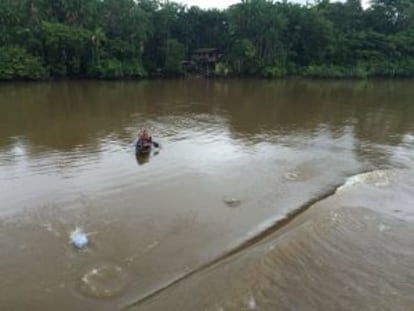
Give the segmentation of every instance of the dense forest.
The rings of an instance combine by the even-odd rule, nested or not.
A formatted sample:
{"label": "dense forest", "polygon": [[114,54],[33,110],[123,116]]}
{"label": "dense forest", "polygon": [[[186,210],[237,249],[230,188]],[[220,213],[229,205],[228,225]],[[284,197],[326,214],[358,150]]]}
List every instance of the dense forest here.
{"label": "dense forest", "polygon": [[359,0],[348,0],[344,2],[316,1],[312,6],[266,0],[243,0],[225,10],[203,10],[197,7],[188,7],[175,2],[152,0],[0,0],[0,80],[60,78],[142,78],[154,76],[178,76],[184,74],[183,60],[188,59],[196,48],[217,47],[223,55],[213,72],[217,75],[266,77],[271,78],[291,75],[322,77],[354,77],[363,78],[373,76],[393,77],[414,76],[414,0],[372,0],[369,8],[363,9]]}

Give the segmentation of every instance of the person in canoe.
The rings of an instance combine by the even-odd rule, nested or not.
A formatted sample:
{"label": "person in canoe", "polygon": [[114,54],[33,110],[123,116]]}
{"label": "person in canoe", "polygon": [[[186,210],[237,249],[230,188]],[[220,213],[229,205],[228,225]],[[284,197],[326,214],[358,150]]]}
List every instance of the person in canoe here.
{"label": "person in canoe", "polygon": [[150,151],[152,147],[153,146],[157,148],[160,146],[157,142],[153,141],[151,136],[148,130],[144,129],[138,136],[138,140],[136,144],[136,154],[146,153],[150,152]]}

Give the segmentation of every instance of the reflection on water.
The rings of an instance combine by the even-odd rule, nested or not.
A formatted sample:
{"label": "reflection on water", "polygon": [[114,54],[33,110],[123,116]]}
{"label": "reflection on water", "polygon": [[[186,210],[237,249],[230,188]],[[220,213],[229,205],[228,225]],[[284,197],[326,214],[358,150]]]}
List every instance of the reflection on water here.
{"label": "reflection on water", "polygon": [[[58,83],[5,85],[1,86],[0,122],[2,129],[0,136],[0,146],[10,146],[15,138],[23,137],[30,142],[34,154],[46,148],[65,151],[84,146],[97,146],[102,137],[110,136],[121,141],[130,138],[130,130],[142,124],[153,125],[160,118],[166,118],[172,123],[185,116],[182,126],[186,126],[200,118],[209,118],[208,127],[224,118],[231,132],[232,136],[254,142],[291,132],[314,132],[324,125],[335,135],[339,135],[347,125],[352,126],[358,139],[383,144],[397,144],[401,142],[401,136],[412,130],[412,122],[411,117],[413,113],[411,81],[393,82],[337,82],[281,81],[275,82],[253,81],[201,81],[149,82],[118,82],[108,83],[102,82]],[[167,128],[163,134],[167,134],[173,130]]]}
{"label": "reflection on water", "polygon": [[141,155],[136,155],[136,158],[138,165],[142,165],[149,162],[151,156],[149,155],[151,154],[139,154]]}
{"label": "reflection on water", "polygon": [[[129,307],[140,310],[241,310],[245,309],[280,310],[363,309],[404,310],[411,304],[413,248],[411,224],[413,220],[413,185],[410,173],[414,162],[414,90],[412,81],[318,81],[296,80],[265,81],[249,80],[216,81],[199,79],[178,81],[116,82],[68,82],[0,85],[0,310],[117,310]],[[135,157],[134,139],[140,128],[148,128],[163,148],[143,157]],[[69,242],[69,235],[77,226],[92,233],[87,250],[77,251]],[[333,197],[309,208],[312,204],[329,195]],[[302,212],[293,222],[288,221],[298,210]],[[237,249],[235,256],[225,256]],[[191,295],[182,294],[191,288]]]}
{"label": "reflection on water", "polygon": [[155,150],[148,153],[146,153],[136,154],[136,160],[138,165],[143,165],[149,162],[151,158],[156,156],[159,154],[160,150],[158,149]]}

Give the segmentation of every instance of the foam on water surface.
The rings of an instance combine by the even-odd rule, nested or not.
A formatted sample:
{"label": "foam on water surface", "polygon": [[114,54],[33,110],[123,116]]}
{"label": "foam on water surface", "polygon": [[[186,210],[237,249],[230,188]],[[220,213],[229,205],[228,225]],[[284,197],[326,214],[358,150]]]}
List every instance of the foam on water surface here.
{"label": "foam on water surface", "polygon": [[106,263],[100,264],[94,266],[85,273],[80,279],[80,284],[79,288],[82,293],[88,296],[96,298],[106,298],[115,296],[119,294],[127,287],[128,283],[128,276],[126,272],[123,268],[114,264],[110,263]]}
{"label": "foam on water surface", "polygon": [[364,173],[352,176],[341,186],[337,189],[337,193],[343,191],[345,191],[357,185],[367,185],[377,187],[385,187],[389,186],[392,179],[392,175],[396,174],[391,171],[387,170],[378,170]]}

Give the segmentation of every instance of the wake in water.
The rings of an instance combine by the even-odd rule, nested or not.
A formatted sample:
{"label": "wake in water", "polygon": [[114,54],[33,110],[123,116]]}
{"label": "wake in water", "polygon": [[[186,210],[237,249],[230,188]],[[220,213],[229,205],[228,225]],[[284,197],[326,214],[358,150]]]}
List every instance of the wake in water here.
{"label": "wake in water", "polygon": [[[189,275],[144,299],[130,305],[126,310],[293,310],[408,310],[414,303],[414,299],[410,293],[414,292],[414,283],[406,281],[414,279],[414,231],[412,225],[398,218],[387,216],[383,212],[391,212],[396,217],[395,209],[406,210],[406,216],[413,212],[405,200],[395,201],[391,208],[386,204],[376,205],[371,196],[377,196],[377,202],[388,202],[395,194],[395,188],[410,184],[414,175],[412,170],[381,170],[356,175],[351,177],[331,195],[302,210],[282,226],[274,227],[249,244]],[[412,192],[406,193],[403,186],[400,195],[409,197],[412,203],[414,199]]]}
{"label": "wake in water", "polygon": [[351,177],[346,181],[344,185],[338,187],[337,192],[345,191],[355,186],[366,185],[371,185],[377,187],[385,187],[390,185],[390,180],[393,176],[397,174],[395,171],[389,170],[377,170],[379,171],[374,171],[356,175]]}
{"label": "wake in water", "polygon": [[[89,303],[95,306],[104,302],[108,306],[105,310],[221,310],[345,310],[354,309],[375,310],[404,310],[413,302],[407,292],[414,290],[406,278],[412,278],[414,239],[412,228],[406,223],[413,219],[413,171],[400,169],[369,172],[350,177],[342,186],[330,188],[324,193],[305,203],[281,220],[264,222],[240,240],[239,246],[210,257],[205,255],[211,252],[206,242],[201,246],[199,240],[210,240],[198,233],[213,227],[211,239],[218,239],[214,224],[199,221],[198,211],[175,216],[176,221],[167,218],[169,213],[150,209],[154,214],[136,214],[117,205],[92,209],[87,201],[83,214],[51,209],[50,214],[40,214],[36,217],[19,218],[20,223],[0,227],[0,242],[5,250],[9,247],[4,236],[13,236],[13,247],[9,257],[23,262],[15,270],[8,270],[10,274],[25,275],[26,281],[20,287],[29,291],[34,289],[39,301],[52,301],[46,290],[75,301],[69,310],[81,310]],[[98,232],[84,251],[78,251],[66,242],[73,227],[73,223]],[[250,205],[246,196],[218,196],[217,201],[233,219]],[[175,273],[168,270],[181,266],[186,257],[181,253],[196,249],[196,264]],[[5,310],[17,302],[11,298],[5,282],[2,299]],[[298,175],[285,181],[296,186],[302,175],[300,170],[292,169]],[[140,200],[139,205],[149,207],[151,201]],[[139,227],[142,236],[129,234]],[[9,267],[11,261],[4,258],[0,263]],[[47,282],[47,286],[38,286],[39,280]],[[175,224],[164,230],[166,222]],[[69,287],[75,295],[67,295]],[[117,218],[124,213],[129,217]],[[89,231],[81,232],[88,237]]]}

